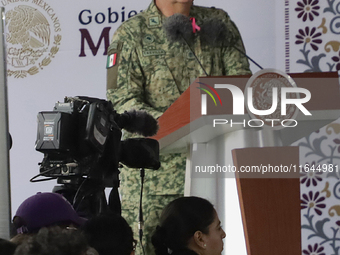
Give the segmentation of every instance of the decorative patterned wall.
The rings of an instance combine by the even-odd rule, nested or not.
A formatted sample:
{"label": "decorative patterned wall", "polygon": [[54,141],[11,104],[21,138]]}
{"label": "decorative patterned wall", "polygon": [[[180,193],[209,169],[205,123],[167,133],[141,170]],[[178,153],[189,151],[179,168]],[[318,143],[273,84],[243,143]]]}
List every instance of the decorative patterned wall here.
{"label": "decorative patterned wall", "polygon": [[[293,144],[300,146],[300,163],[307,166],[301,176],[301,210],[302,232],[302,254],[309,255],[338,255],[340,251],[340,138],[340,118],[338,120],[300,140]],[[287,73],[302,72],[315,72],[340,71],[340,0],[297,0],[291,1],[285,0],[285,68]]]}
{"label": "decorative patterned wall", "polygon": [[311,72],[340,71],[340,0],[305,0],[293,1],[285,0],[285,41],[286,53],[285,58],[286,68],[286,72]]}
{"label": "decorative patterned wall", "polygon": [[302,233],[302,248],[303,254],[310,255],[339,255],[340,241],[340,172],[339,167],[340,159],[340,119],[298,141],[294,145],[300,146],[300,163],[307,166],[301,176],[301,211]]}

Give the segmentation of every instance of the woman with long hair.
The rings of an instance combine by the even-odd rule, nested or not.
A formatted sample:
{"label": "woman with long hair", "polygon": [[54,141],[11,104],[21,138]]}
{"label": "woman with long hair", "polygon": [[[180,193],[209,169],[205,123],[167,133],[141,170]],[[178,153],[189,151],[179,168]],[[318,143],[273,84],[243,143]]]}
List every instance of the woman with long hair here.
{"label": "woman with long hair", "polygon": [[160,218],[160,223],[157,227],[152,237],[152,242],[155,248],[156,255],[220,255],[223,249],[223,240],[226,235],[222,227],[216,211],[213,206],[208,200],[198,197],[182,197],[169,203],[164,209]]}

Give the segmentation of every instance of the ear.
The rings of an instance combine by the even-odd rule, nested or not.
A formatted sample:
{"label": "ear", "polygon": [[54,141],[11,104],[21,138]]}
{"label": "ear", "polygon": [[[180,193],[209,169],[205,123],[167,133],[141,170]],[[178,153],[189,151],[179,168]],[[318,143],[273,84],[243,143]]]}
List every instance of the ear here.
{"label": "ear", "polygon": [[201,249],[205,249],[206,247],[205,236],[201,231],[197,231],[194,233],[193,240],[194,238],[194,243]]}

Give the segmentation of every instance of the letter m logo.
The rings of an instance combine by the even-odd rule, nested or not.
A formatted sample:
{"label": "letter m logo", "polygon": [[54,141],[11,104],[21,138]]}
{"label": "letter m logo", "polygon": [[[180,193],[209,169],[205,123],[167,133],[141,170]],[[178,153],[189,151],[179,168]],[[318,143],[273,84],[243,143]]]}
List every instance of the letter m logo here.
{"label": "letter m logo", "polygon": [[101,44],[102,40],[104,40],[104,54],[102,55],[107,55],[107,47],[108,49],[110,43],[109,32],[111,28],[112,27],[105,27],[102,32],[96,46],[95,45],[87,29],[79,29],[81,34],[81,51],[79,57],[86,57],[85,50],[85,41],[87,41],[88,45],[91,50],[93,55],[96,56],[97,53]]}

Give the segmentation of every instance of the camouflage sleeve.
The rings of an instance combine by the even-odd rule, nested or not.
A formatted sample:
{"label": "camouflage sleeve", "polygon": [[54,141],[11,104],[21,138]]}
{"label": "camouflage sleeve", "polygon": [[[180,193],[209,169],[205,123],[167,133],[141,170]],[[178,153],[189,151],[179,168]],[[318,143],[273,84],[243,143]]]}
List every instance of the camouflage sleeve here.
{"label": "camouflage sleeve", "polygon": [[235,46],[230,47],[230,46],[223,49],[223,61],[226,75],[240,75],[251,74],[248,58],[243,54],[239,51],[246,52],[240,33],[237,27],[233,21],[229,17],[225,12],[226,18],[227,26],[232,34],[233,39],[232,44]]}
{"label": "camouflage sleeve", "polygon": [[155,118],[157,118],[163,113],[156,110],[144,100],[145,96],[144,85],[145,87],[145,79],[136,48],[140,40],[133,35],[138,33],[131,32],[127,27],[121,26],[116,32],[113,37],[109,48],[108,49],[107,76],[107,99],[111,101],[116,111],[120,113],[126,110],[130,110],[134,109],[139,110],[145,110]]}

